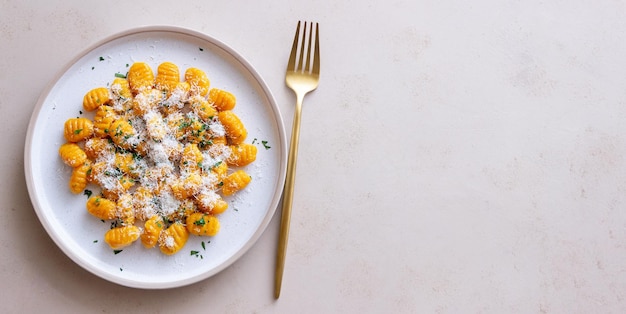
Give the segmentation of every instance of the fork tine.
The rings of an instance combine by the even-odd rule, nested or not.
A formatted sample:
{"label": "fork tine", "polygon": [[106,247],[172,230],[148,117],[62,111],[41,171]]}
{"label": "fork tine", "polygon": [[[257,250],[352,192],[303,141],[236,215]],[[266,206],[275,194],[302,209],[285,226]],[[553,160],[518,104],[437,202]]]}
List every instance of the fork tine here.
{"label": "fork tine", "polygon": [[302,23],[304,24],[302,39],[301,44],[300,55],[299,59],[298,66],[296,69],[296,71],[302,71],[303,67],[303,59],[304,55],[305,47],[307,32],[307,24],[306,22]]}
{"label": "fork tine", "polygon": [[[313,27],[313,22],[310,22],[309,34],[308,39],[308,43],[307,56],[306,60],[305,67],[304,71],[308,73],[310,69],[311,45],[312,41]],[[304,42],[304,37],[303,40]]]}
{"label": "fork tine", "polygon": [[291,52],[288,63],[287,70],[289,71],[293,71],[295,70],[295,66],[297,50],[300,26],[300,21],[298,21],[297,28],[296,30],[294,39]]}
{"label": "fork tine", "polygon": [[318,75],[319,75],[320,71],[320,61],[319,40],[319,23],[316,23],[315,40],[315,48],[314,53],[313,68],[312,73]]}

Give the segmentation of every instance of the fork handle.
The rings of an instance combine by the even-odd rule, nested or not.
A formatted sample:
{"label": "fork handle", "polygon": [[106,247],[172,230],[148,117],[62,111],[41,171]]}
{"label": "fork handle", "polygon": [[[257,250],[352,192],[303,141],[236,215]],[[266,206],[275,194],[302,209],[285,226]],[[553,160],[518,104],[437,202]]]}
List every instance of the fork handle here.
{"label": "fork handle", "polygon": [[296,163],[298,148],[301,112],[303,96],[297,94],[297,99],[292,128],[292,132],[291,136],[287,167],[286,180],[284,188],[279,238],[277,256],[275,279],[275,285],[274,296],[277,300],[280,295],[283,275],[289,231],[294,190],[296,167]]}

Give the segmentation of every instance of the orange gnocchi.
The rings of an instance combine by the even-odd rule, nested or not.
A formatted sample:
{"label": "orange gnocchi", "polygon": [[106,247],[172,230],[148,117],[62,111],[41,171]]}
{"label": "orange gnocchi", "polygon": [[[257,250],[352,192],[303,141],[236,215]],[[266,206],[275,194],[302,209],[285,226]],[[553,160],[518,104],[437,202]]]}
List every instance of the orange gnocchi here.
{"label": "orange gnocchi", "polygon": [[102,105],[108,104],[110,100],[109,97],[109,90],[104,87],[99,87],[91,90],[84,96],[83,101],[83,108],[87,111],[92,111]]}
{"label": "orange gnocchi", "polygon": [[83,149],[78,145],[74,143],[64,143],[59,149],[59,153],[61,158],[66,165],[73,167],[77,167],[84,164],[87,160],[87,156]]}
{"label": "orange gnocchi", "polygon": [[154,73],[148,64],[143,62],[134,62],[128,72],[127,78],[131,92],[135,95],[144,90],[148,89],[154,85]]}
{"label": "orange gnocchi", "polygon": [[[59,147],[60,159],[73,170],[68,182],[70,192],[79,194],[83,191],[90,196],[85,204],[87,213],[104,221],[111,221],[111,228],[103,234],[105,242],[114,250],[120,250],[139,240],[145,249],[159,248],[162,253],[168,255],[176,254],[185,246],[190,236],[209,237],[217,235],[220,229],[219,216],[229,209],[229,197],[249,185],[253,178],[242,168],[255,161],[258,151],[254,143],[245,143],[248,134],[243,122],[235,113],[235,95],[225,90],[210,87],[210,80],[203,70],[191,67],[185,70],[182,77],[178,66],[171,62],[162,62],[156,69],[156,75],[148,63],[138,62],[131,64],[126,79],[117,75],[107,87],[95,87],[84,94],[82,107],[91,117],[68,118],[62,131],[66,142]],[[98,191],[86,193],[91,185]]]}
{"label": "orange gnocchi", "polygon": [[207,76],[205,72],[200,69],[196,68],[188,68],[185,73],[185,81],[190,84],[191,92],[194,95],[206,96],[209,90],[210,85],[210,81]]}
{"label": "orange gnocchi", "polygon": [[215,88],[214,88],[209,91],[209,100],[213,105],[216,109],[220,111],[231,110],[235,107],[236,103],[236,99],[234,95],[227,91]]}
{"label": "orange gnocchi", "polygon": [[69,142],[79,142],[84,140],[92,136],[94,132],[94,126],[92,121],[86,118],[71,118],[66,121],[64,127],[64,135],[65,139]]}
{"label": "orange gnocchi", "polygon": [[115,227],[106,232],[104,238],[106,243],[113,249],[117,250],[121,249],[130,245],[137,240],[140,236],[140,232],[139,228],[133,225],[129,225],[127,226]]}

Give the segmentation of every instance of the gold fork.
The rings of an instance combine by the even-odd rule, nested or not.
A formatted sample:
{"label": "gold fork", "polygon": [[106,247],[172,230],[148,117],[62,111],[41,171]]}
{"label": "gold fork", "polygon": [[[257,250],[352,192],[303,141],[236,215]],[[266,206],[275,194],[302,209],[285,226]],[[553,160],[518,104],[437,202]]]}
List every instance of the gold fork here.
{"label": "gold fork", "polygon": [[[306,94],[316,89],[319,83],[320,65],[319,36],[319,25],[315,22],[315,40],[312,67],[311,66],[311,52],[313,32],[313,24],[311,21],[307,38],[307,23],[304,21],[303,34],[301,40],[300,50],[298,47],[300,27],[300,22],[298,22],[290,56],[286,72],[286,84],[296,93],[296,105],[292,129],[288,159],[286,180],[284,190],[276,268],[274,297],[278,299],[280,295],[284,267],[291,214],[293,196],[300,125],[301,111],[303,99]],[[306,54],[306,60],[303,58]]]}

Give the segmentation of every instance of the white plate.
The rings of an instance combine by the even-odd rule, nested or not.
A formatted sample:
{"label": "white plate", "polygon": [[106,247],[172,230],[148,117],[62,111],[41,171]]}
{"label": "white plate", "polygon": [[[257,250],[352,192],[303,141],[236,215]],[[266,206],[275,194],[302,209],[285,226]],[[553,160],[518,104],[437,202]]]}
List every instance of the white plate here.
{"label": "white plate", "polygon": [[[166,26],[133,29],[113,36],[89,48],[68,65],[57,78],[41,95],[30,120],[25,147],[25,174],[30,197],[40,221],[56,244],[76,263],[98,276],[121,285],[140,288],[159,289],[183,286],[205,279],[224,269],[244,254],[258,239],[272,218],[281,196],[285,175],[287,151],[282,119],[271,92],[254,68],[239,54],[223,43],[209,36],[190,30]],[[72,170],[63,164],[58,155],[58,147],[64,143],[63,126],[66,119],[81,115],[83,95],[94,87],[105,86],[113,80],[115,73],[127,73],[128,65],[136,61],[146,61],[155,70],[160,62],[169,61],[177,64],[182,71],[190,66],[205,70],[213,86],[231,91],[238,99],[234,111],[243,121],[249,133],[246,142],[251,143],[256,137],[259,150],[256,161],[245,169],[254,178],[249,186],[229,200],[229,209],[220,216],[221,231],[213,238],[191,236],[185,247],[174,256],[165,256],[157,249],[146,249],[139,243],[135,243],[118,254],[114,253],[103,240],[103,235],[111,226],[88,214],[85,208],[87,196],[71,194],[67,185]],[[267,150],[260,141],[266,141],[271,148]],[[197,257],[190,251],[198,251]]]}

